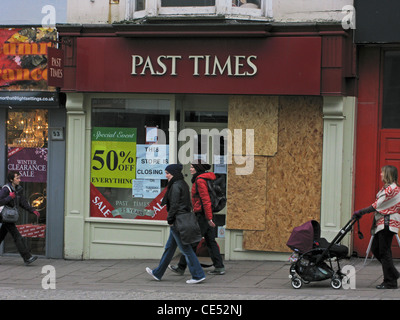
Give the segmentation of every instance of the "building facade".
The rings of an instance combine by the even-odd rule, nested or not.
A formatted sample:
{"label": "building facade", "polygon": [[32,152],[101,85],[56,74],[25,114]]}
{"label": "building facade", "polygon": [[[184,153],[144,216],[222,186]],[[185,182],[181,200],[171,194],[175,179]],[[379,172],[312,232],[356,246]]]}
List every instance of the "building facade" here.
{"label": "building facade", "polygon": [[[359,209],[369,206],[374,202],[376,194],[382,186],[380,175],[380,168],[385,165],[393,165],[400,169],[400,159],[399,128],[400,108],[398,100],[399,77],[397,69],[400,65],[400,38],[397,31],[400,26],[397,15],[400,8],[398,3],[389,1],[355,1],[355,7],[357,14],[357,25],[355,31],[355,41],[358,52],[358,70],[359,68],[357,137],[355,188],[355,208]],[[363,240],[354,237],[354,249],[361,257],[366,254],[371,237],[369,232],[372,218],[366,217],[361,220],[361,228],[365,236]],[[395,236],[393,243],[393,257],[400,257],[399,244]]]}
{"label": "building facade", "polygon": [[[293,228],[311,219],[320,220],[323,236],[331,239],[351,216],[353,208],[353,170],[356,111],[355,54],[352,28],[343,27],[343,1],[323,5],[317,0],[307,16],[285,1],[262,1],[247,7],[231,1],[192,1],[190,6],[181,6],[177,1],[111,1],[107,7],[94,1],[87,2],[68,1],[69,24],[56,25],[64,53],[64,84],[60,91],[66,95],[66,157],[64,258],[73,259],[120,258],[159,258],[169,233],[165,219],[166,211],[159,205],[166,183],[163,170],[168,163],[182,162],[190,186],[189,162],[197,158],[205,159],[213,165],[213,171],[226,181],[228,202],[227,207],[215,216],[219,244],[226,259],[286,259],[289,251],[286,242]],[[351,245],[350,235],[345,241]]]}
{"label": "building facade", "polygon": [[[57,34],[56,29],[33,26],[0,26],[0,100],[0,139],[5,142],[0,151],[0,156],[3,164],[0,168],[0,180],[6,184],[7,171],[20,171],[24,194],[30,205],[40,212],[40,219],[22,209],[17,226],[32,254],[54,258],[62,258],[64,254],[64,215],[65,129],[66,114],[65,109],[65,100],[56,88],[48,85],[47,60],[47,48],[56,46]],[[13,254],[18,253],[12,237],[8,233],[0,248],[0,254]]]}

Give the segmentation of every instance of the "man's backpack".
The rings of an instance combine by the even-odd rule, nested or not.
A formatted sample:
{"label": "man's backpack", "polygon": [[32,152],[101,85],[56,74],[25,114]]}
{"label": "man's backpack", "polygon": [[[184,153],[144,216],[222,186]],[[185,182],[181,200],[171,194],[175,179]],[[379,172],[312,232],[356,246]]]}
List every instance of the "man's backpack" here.
{"label": "man's backpack", "polygon": [[[207,182],[209,194],[211,202],[212,211],[213,213],[218,212],[225,208],[227,200],[226,195],[226,185],[225,181],[224,176],[219,176],[216,180],[212,180],[200,177],[197,179],[202,179],[206,181]],[[196,189],[197,187],[197,180],[196,182]]]}

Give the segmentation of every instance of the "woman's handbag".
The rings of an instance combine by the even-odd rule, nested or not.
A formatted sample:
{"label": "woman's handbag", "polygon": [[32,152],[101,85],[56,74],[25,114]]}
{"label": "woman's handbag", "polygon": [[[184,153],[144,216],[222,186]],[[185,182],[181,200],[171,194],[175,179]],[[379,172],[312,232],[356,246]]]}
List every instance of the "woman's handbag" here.
{"label": "woman's handbag", "polygon": [[202,238],[199,225],[197,219],[196,215],[192,212],[185,213],[176,215],[174,225],[180,235],[181,240],[184,245],[186,245],[194,243],[198,243]]}
{"label": "woman's handbag", "polygon": [[[11,207],[9,206],[5,205],[2,207],[0,207],[0,213],[2,220],[2,222],[11,223],[15,223],[18,221],[19,215],[17,207]],[[6,185],[10,191],[11,192],[10,186]]]}
{"label": "woman's handbag", "polygon": [[18,221],[19,215],[18,211],[16,207],[10,207],[5,205],[2,210],[1,212],[2,222],[11,223],[15,223]]}

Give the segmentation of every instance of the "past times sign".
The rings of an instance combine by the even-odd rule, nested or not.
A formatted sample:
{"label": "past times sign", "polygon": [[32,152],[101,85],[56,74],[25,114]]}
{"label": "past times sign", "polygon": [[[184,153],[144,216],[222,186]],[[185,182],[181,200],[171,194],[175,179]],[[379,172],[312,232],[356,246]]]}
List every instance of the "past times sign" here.
{"label": "past times sign", "polygon": [[132,189],[132,180],[135,179],[136,170],[136,141],[137,137],[136,128],[93,127],[92,132],[91,172],[91,183],[96,187],[125,188]]}

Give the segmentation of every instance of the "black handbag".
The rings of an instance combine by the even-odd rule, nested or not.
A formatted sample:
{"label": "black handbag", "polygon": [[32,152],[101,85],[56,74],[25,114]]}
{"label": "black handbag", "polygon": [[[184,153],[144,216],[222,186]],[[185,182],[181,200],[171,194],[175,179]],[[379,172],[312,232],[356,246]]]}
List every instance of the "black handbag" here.
{"label": "black handbag", "polygon": [[185,213],[176,215],[174,225],[177,231],[179,232],[182,243],[186,245],[194,243],[198,243],[202,238],[199,225],[197,219],[196,215],[192,212]]}

